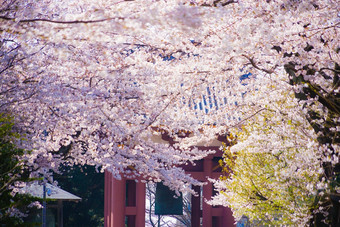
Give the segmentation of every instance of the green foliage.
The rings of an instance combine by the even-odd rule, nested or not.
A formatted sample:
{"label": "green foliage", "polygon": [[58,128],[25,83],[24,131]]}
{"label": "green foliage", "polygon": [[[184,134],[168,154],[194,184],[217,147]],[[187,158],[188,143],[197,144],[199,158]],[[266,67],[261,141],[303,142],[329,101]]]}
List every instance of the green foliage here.
{"label": "green foliage", "polygon": [[13,131],[13,118],[4,114],[0,114],[0,226],[27,226],[19,216],[28,212],[28,205],[35,200],[29,196],[16,193],[16,189],[12,190],[12,188],[17,183],[30,181],[29,174],[25,168],[24,161],[20,158],[28,151],[18,148],[15,144],[17,140],[20,140],[20,136]]}
{"label": "green foliage", "polygon": [[82,198],[82,200],[78,202],[64,202],[64,226],[85,227],[89,227],[104,226],[104,174],[96,172],[95,167],[86,165],[84,166],[77,165],[79,166],[68,167],[64,167],[62,171],[64,173],[61,175],[55,176],[54,179],[57,180],[61,188],[74,194]]}
{"label": "green foliage", "polygon": [[[296,224],[294,219],[291,218],[294,213],[295,218],[299,218],[299,213],[305,214],[312,207],[314,200],[313,195],[306,190],[305,186],[316,181],[317,176],[311,176],[306,173],[299,179],[295,176],[287,177],[280,177],[276,168],[279,166],[281,167],[280,171],[285,171],[286,164],[284,160],[279,159],[270,153],[253,153],[239,152],[236,158],[225,162],[231,164],[232,176],[232,182],[226,187],[236,193],[231,196],[225,193],[231,203],[237,204],[241,203],[246,205],[241,212],[250,218],[263,224],[282,225],[291,225]],[[226,154],[230,154],[226,149]]]}
{"label": "green foliage", "polygon": [[312,136],[313,131],[304,118],[299,118],[297,114],[290,118],[285,112],[292,108],[291,95],[286,94],[286,100],[277,100],[271,105],[279,104],[281,112],[274,112],[269,106],[251,119],[248,119],[240,130],[232,130],[229,139],[231,146],[224,149],[224,170],[228,176],[222,179],[225,183],[225,191],[222,192],[225,196],[236,217],[248,216],[250,220],[260,224],[279,226],[285,225],[300,226],[308,222],[311,216],[311,209],[314,208],[316,195],[316,186],[319,181],[321,165],[319,161],[318,144]]}

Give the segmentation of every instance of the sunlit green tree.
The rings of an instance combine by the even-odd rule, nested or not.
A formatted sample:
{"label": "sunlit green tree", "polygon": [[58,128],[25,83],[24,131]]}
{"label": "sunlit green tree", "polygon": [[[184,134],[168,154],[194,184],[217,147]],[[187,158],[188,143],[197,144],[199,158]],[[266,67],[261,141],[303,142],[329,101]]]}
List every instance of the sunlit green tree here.
{"label": "sunlit green tree", "polygon": [[[308,121],[294,96],[294,92],[285,81],[277,77],[272,77],[272,86],[259,88],[245,95],[245,99],[248,99],[249,106],[242,109],[249,115],[252,110],[254,114],[244,120],[240,126],[230,130],[229,138],[231,147],[224,147],[224,170],[229,174],[221,180],[220,196],[226,200],[226,204],[232,208],[235,216],[241,218],[243,214],[256,223],[268,224],[276,226],[287,225],[302,226],[308,224],[313,214],[311,210],[317,207],[315,203],[316,197],[322,194],[328,184],[321,178],[323,171],[322,162],[323,154],[319,147],[317,136]],[[270,95],[275,92],[275,99],[266,101],[254,97],[262,95]]]}

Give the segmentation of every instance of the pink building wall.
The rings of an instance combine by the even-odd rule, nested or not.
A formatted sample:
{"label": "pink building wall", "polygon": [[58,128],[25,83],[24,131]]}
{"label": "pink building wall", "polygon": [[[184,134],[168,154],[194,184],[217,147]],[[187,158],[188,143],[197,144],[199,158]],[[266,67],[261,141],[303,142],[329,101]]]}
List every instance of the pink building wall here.
{"label": "pink building wall", "polygon": [[[128,227],[145,227],[145,200],[146,188],[144,183],[136,182],[132,179],[126,179],[118,180],[114,179],[110,173],[106,171],[105,174],[105,185],[104,218],[104,227],[124,227],[126,217]],[[192,227],[200,227],[201,217],[202,219],[202,227],[235,227],[235,222],[230,208],[220,206],[216,207],[211,206],[207,203],[203,202],[201,211],[201,198],[192,196],[192,208],[191,219]],[[203,182],[207,182],[207,177],[217,179],[221,174],[217,161],[222,154],[219,150],[216,154],[208,156],[203,160],[199,161],[196,166],[183,166],[187,173],[194,177],[194,178]],[[203,186],[203,201],[206,199],[210,199],[213,195],[213,186],[210,182]],[[194,190],[200,195],[200,187],[194,186]],[[125,195],[127,191],[130,195]],[[203,147],[200,149],[208,149]]]}

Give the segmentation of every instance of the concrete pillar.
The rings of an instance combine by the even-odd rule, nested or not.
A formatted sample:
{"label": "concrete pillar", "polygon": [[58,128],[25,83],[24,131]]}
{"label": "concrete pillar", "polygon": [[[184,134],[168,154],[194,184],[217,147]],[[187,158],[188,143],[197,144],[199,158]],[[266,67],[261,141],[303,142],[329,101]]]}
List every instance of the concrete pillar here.
{"label": "concrete pillar", "polygon": [[[202,215],[203,221],[202,219],[203,225],[203,227],[212,227],[212,206],[211,206],[204,201],[205,200],[210,200],[212,196],[213,188],[212,184],[209,181],[209,183],[203,186],[203,205],[202,203],[203,210]],[[212,159],[210,159],[206,158],[205,160],[204,158],[204,172],[205,176],[210,177],[211,177],[212,173]]]}
{"label": "concrete pillar", "polygon": [[196,196],[191,196],[191,226],[194,227],[199,227],[200,225],[200,221],[201,213],[200,204],[201,196],[200,198],[201,191],[200,186],[192,186],[192,189],[198,194],[197,198]]}
{"label": "concrete pillar", "polygon": [[136,185],[136,223],[136,227],[144,227],[145,225],[145,201],[146,191],[146,187],[145,183],[139,182],[137,182]]}
{"label": "concrete pillar", "polygon": [[233,217],[231,209],[227,207],[224,207],[223,210],[223,217],[222,226],[231,227],[237,226],[235,224],[235,222],[234,217]]}
{"label": "concrete pillar", "polygon": [[110,173],[106,171],[105,174],[105,193],[104,191],[105,200],[104,205],[107,209],[104,215],[104,227],[121,227],[125,226],[125,211],[126,183],[125,179],[119,180],[114,179]]}

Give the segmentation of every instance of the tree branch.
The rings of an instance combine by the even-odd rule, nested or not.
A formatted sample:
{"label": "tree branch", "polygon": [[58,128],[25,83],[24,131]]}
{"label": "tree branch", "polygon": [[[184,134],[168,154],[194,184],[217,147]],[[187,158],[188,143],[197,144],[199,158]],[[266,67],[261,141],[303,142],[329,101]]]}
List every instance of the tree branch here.
{"label": "tree branch", "polygon": [[213,4],[204,3],[199,6],[210,7],[226,6],[233,3],[238,3],[238,0],[229,0],[225,2],[220,2],[223,0],[214,0],[213,3]]}
{"label": "tree branch", "polygon": [[0,16],[0,20],[1,19],[9,21],[12,21],[20,23],[40,22],[45,22],[59,24],[85,24],[98,23],[113,20],[123,20],[126,18],[122,17],[113,17],[100,19],[94,20],[79,20],[67,21],[53,20],[44,18],[30,19],[25,19],[16,21],[16,18],[12,18],[4,16]]}
{"label": "tree branch", "polygon": [[248,59],[252,66],[257,69],[267,73],[270,74],[272,74],[274,71],[276,67],[276,66],[269,70],[267,69],[261,68],[255,63],[254,59],[248,56],[243,54],[242,56],[243,56]]}

